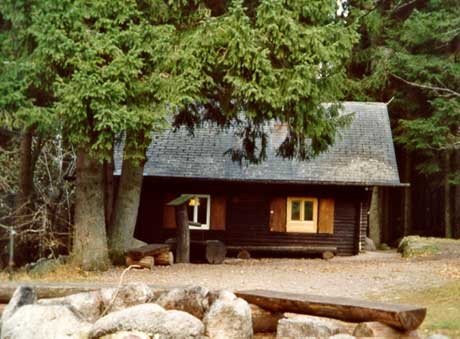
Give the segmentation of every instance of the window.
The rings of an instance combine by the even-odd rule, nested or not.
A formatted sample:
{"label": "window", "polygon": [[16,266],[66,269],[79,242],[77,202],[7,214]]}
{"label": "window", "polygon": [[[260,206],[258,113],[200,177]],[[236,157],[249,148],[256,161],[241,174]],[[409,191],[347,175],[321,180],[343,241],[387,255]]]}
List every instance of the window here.
{"label": "window", "polygon": [[189,220],[200,224],[203,226],[190,226],[190,229],[200,229],[202,230],[210,228],[210,195],[195,195],[187,202],[188,212],[188,216]]}
{"label": "window", "polygon": [[314,198],[302,197],[289,197],[287,200],[287,209],[286,232],[293,232],[316,233],[317,229],[318,199]]}

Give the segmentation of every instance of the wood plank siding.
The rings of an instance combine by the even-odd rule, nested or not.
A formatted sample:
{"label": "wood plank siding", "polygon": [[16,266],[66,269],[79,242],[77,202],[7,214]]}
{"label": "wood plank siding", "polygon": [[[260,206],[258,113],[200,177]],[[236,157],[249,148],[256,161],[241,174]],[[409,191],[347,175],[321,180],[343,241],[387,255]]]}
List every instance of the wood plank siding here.
{"label": "wood plank siding", "polygon": [[[211,224],[210,230],[191,230],[191,240],[220,240],[229,246],[256,245],[284,246],[289,245],[320,245],[337,246],[337,255],[352,255],[358,253],[361,229],[364,225],[361,220],[361,202],[365,196],[363,187],[346,187],[324,186],[265,184],[255,184],[203,182],[180,180],[161,180],[150,178],[145,178],[141,195],[141,200],[135,234],[137,238],[150,243],[162,242],[171,237],[175,237],[175,229],[164,227],[165,213],[164,205],[165,197],[185,193],[211,195],[211,205],[225,206],[225,210],[217,214],[211,210]],[[270,212],[273,207],[273,202],[282,194],[286,196],[313,196],[319,199],[329,199],[329,206],[334,201],[333,210],[333,226],[329,226],[333,233],[294,233],[280,232],[280,220],[276,220],[278,229],[273,229],[273,221]],[[218,219],[216,227],[212,225]],[[278,200],[278,205],[283,204]],[[329,214],[326,218],[332,218]]]}

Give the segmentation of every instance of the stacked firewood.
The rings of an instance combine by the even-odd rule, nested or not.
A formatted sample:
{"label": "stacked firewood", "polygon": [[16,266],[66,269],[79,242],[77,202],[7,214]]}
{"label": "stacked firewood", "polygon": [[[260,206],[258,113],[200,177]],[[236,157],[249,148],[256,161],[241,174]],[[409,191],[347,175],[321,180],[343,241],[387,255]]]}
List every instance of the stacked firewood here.
{"label": "stacked firewood", "polygon": [[149,244],[137,248],[129,249],[126,256],[125,261],[127,266],[137,265],[143,268],[153,269],[154,265],[172,265],[174,262],[174,256],[170,249],[170,246],[167,244]]}

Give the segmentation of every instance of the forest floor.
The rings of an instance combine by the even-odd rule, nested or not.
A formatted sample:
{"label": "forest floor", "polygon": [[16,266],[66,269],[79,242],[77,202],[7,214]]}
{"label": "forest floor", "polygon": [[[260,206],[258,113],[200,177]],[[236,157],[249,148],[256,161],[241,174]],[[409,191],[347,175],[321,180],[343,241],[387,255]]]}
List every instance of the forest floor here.
{"label": "forest floor", "polygon": [[[460,241],[443,241],[438,245],[439,251],[435,254],[404,258],[394,250],[370,252],[351,257],[336,257],[330,260],[297,258],[265,258],[244,260],[229,258],[221,265],[197,264],[177,264],[170,266],[155,266],[153,270],[132,270],[125,274],[123,282],[131,282],[140,281],[161,286],[201,285],[213,289],[222,289],[239,290],[259,288],[292,292],[349,297],[403,303],[416,304],[428,307],[428,314],[421,330],[426,333],[444,333],[455,337],[460,335]],[[103,273],[94,273],[80,272],[67,268],[42,277],[31,277],[24,273],[13,276],[13,281],[22,281],[106,283],[118,283],[124,267],[117,267]],[[8,280],[6,274],[0,272],[0,281]]]}

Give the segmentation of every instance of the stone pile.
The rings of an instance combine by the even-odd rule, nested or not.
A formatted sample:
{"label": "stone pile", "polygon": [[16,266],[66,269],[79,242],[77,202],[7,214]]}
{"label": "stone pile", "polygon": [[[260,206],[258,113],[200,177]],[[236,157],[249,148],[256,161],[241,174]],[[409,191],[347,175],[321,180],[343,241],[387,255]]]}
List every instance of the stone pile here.
{"label": "stone pile", "polygon": [[112,339],[220,338],[236,338],[240,339],[256,337],[283,338],[315,337],[328,338],[352,338],[353,328],[341,322],[330,319],[300,315],[276,313],[269,312],[255,305],[251,305],[231,292],[225,290],[214,292],[199,286],[166,290],[155,290],[142,283],[126,284],[119,288],[104,288],[96,291],[80,293],[58,298],[38,299],[35,289],[24,286],[17,289],[3,313],[1,324],[1,339],[43,339],[64,338],[87,339],[93,338]]}

